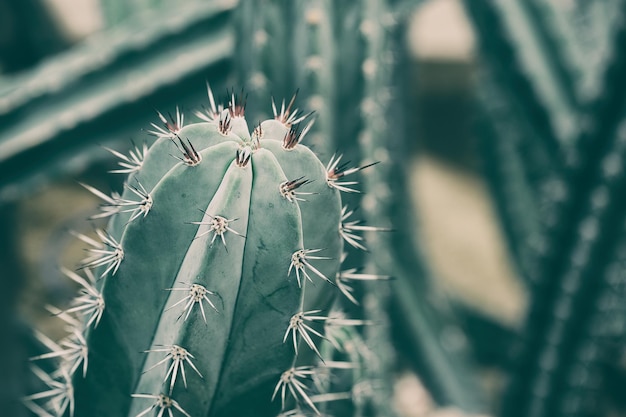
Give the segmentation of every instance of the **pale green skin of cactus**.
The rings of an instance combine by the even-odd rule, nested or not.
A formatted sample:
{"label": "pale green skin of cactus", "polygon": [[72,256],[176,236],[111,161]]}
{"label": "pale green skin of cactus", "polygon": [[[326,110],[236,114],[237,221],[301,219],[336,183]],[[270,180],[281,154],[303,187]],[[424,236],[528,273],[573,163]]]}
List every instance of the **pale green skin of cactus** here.
{"label": "pale green skin of cactus", "polygon": [[[324,167],[312,151],[300,144],[291,150],[284,150],[281,142],[288,128],[273,120],[264,122],[260,149],[253,152],[250,163],[244,168],[235,163],[236,150],[251,142],[244,118],[236,117],[229,135],[222,135],[213,123],[199,123],[185,127],[178,133],[181,138],[190,140],[202,156],[201,164],[189,166],[172,157],[177,151],[169,138],[161,138],[150,148],[140,171],[127,180],[132,184],[136,177],[152,196],[153,205],[148,214],[128,222],[130,213],[120,213],[110,221],[109,232],[122,245],[125,255],[116,274],[107,276],[100,283],[106,306],[100,324],[88,334],[89,364],[86,378],[75,376],[76,416],[108,417],[135,416],[154,402],[150,399],[131,398],[131,394],[169,394],[169,379],[163,383],[170,361],[146,372],[167,354],[143,352],[161,345],[180,345],[196,357],[192,360],[203,378],[186,365],[187,388],[179,374],[171,396],[192,417],[226,415],[274,415],[280,410],[280,399],[271,402],[272,392],[282,373],[296,362],[291,336],[282,343],[291,316],[303,309],[327,309],[337,291],[334,287],[309,271],[312,281],[299,288],[294,270],[288,275],[292,254],[299,249],[325,249],[317,254],[331,259],[310,262],[332,281],[339,267],[343,245],[339,232],[341,201],[338,191],[328,186]],[[179,318],[185,303],[170,310],[165,309],[185,296],[187,292],[164,289],[186,287],[193,283],[202,284],[216,295],[207,295],[216,305],[218,313],[205,302],[206,324],[196,304],[187,320]],[[189,223],[210,220],[201,210],[233,220],[228,226],[246,237],[225,232],[226,248],[218,236],[211,245],[212,233],[196,238],[206,227]],[[300,190],[316,194],[303,196],[307,201],[289,201],[279,193],[279,184],[303,176],[312,181]],[[300,344],[297,364],[313,355],[306,345]]]}

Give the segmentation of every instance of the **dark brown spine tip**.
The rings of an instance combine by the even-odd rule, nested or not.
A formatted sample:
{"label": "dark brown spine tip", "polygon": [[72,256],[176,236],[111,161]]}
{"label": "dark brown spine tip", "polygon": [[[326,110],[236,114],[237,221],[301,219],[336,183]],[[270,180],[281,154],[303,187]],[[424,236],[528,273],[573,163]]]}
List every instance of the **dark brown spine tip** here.
{"label": "dark brown spine tip", "polygon": [[286,150],[290,150],[296,147],[301,141],[311,128],[315,120],[311,120],[303,129],[299,129],[299,123],[294,123],[286,134],[283,140],[283,148]]}
{"label": "dark brown spine tip", "polygon": [[257,125],[254,129],[251,136],[251,145],[253,150],[256,150],[260,148],[260,143],[261,139],[263,136],[263,130],[260,122],[259,121]]}
{"label": "dark brown spine tip", "polygon": [[347,161],[343,163],[328,171],[328,178],[332,180],[336,180],[348,175],[358,172],[375,165],[381,161],[378,161],[359,167],[348,168],[351,162],[352,161]]}
{"label": "dark brown spine tip", "polygon": [[300,135],[298,131],[296,126],[292,126],[285,136],[283,140],[283,148],[286,149],[292,149],[299,143],[299,139]]}
{"label": "dark brown spine tip", "polygon": [[218,126],[219,131],[221,134],[226,135],[231,131],[232,127],[232,120],[231,115],[229,110],[223,110],[219,117]]}
{"label": "dark brown spine tip", "polygon": [[178,135],[175,136],[178,140],[178,144],[173,138],[172,140],[178,149],[183,155],[183,158],[178,158],[184,163],[189,166],[194,166],[199,164],[202,159],[201,155],[197,152],[195,148],[189,139],[187,139],[187,143],[184,142],[182,138]]}
{"label": "dark brown spine tip", "polygon": [[312,182],[304,177],[302,177],[292,180],[285,181],[279,184],[279,190],[281,195],[285,198],[291,202],[295,202],[297,200],[302,201],[306,201],[302,198],[299,198],[298,195],[302,195],[315,194],[310,192],[296,192],[297,189],[302,186],[308,184]]}
{"label": "dark brown spine tip", "polygon": [[307,184],[311,183],[312,182],[304,177],[299,177],[299,178],[292,180],[287,181],[282,184],[282,187],[283,185],[285,191],[294,191],[300,187]]}
{"label": "dark brown spine tip", "polygon": [[251,153],[251,148],[247,147],[246,148],[238,149],[236,152],[236,162],[237,166],[242,167],[246,167],[248,164],[251,158],[252,152]]}

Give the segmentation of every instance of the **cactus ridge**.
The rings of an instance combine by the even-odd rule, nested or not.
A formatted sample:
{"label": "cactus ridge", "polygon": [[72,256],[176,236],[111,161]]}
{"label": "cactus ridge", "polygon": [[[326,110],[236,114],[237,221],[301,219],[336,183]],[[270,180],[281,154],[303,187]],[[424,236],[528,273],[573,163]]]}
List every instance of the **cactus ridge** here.
{"label": "cactus ridge", "polygon": [[[201,122],[185,126],[183,113],[177,108],[175,115],[157,114],[161,124],[153,124],[149,133],[157,138],[152,146],[132,149],[128,156],[109,150],[120,159],[118,173],[129,174],[122,193],[108,195],[88,185],[83,186],[102,200],[101,212],[93,217],[110,217],[108,229],[96,231],[96,237],[76,235],[89,246],[85,260],[79,266],[86,276],[64,269],[65,274],[83,288],[80,295],[62,315],[74,330],[60,345],[40,335],[52,352],[32,359],[60,358],[66,384],[25,398],[28,406],[56,415],[131,416],[158,415],[213,416],[236,410],[244,416],[261,406],[240,400],[265,392],[260,404],[271,413],[320,413],[320,403],[351,398],[322,391],[316,380],[322,368],[334,369],[332,358],[324,358],[325,342],[339,346],[336,329],[365,325],[365,321],[340,315],[334,303],[339,293],[356,304],[352,283],[388,278],[380,275],[340,271],[344,242],[365,250],[363,233],[385,229],[362,225],[342,203],[340,191],[356,192],[356,181],[338,181],[369,166],[350,168],[335,156],[326,167],[310,149],[300,143],[312,125],[309,114],[293,108],[295,97],[278,109],[272,100],[275,118],[260,123],[251,134],[244,118],[246,97],[230,92],[228,106],[217,106],[209,86],[209,105]],[[60,372],[51,381],[58,385]]]}

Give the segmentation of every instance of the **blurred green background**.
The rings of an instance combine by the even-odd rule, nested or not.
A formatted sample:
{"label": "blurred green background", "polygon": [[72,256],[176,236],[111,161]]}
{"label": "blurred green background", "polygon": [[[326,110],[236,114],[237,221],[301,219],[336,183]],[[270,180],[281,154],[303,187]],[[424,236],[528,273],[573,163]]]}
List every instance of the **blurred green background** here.
{"label": "blurred green background", "polygon": [[[413,220],[393,226],[414,239],[425,269],[416,273],[417,303],[430,303],[445,319],[432,321],[436,331],[426,334],[407,324],[409,307],[391,308],[393,342],[399,358],[394,365],[394,406],[400,416],[471,415],[625,415],[623,340],[626,299],[623,292],[621,234],[624,210],[619,194],[623,160],[620,153],[624,84],[623,1],[542,1],[432,0],[389,2],[401,18],[396,63],[401,66],[402,111],[404,126],[389,134],[400,134],[402,143],[385,163],[401,165],[401,192],[392,189],[388,204]],[[44,306],[66,304],[75,290],[61,275],[59,265],[74,266],[83,255],[82,246],[68,231],[89,232],[98,222],[87,220],[101,202],[77,183],[84,182],[106,190],[120,190],[121,179],[108,174],[116,161],[102,146],[123,150],[150,139],[144,130],[157,120],[155,110],[172,113],[178,105],[189,115],[206,103],[205,80],[221,89],[240,83],[242,68],[253,54],[237,46],[254,38],[239,21],[236,1],[0,0],[0,211],[1,249],[0,334],[6,334],[1,350],[0,377],[0,407],[14,417],[27,414],[15,401],[29,386],[26,361],[38,348],[28,329],[34,326],[53,338],[64,333]],[[470,379],[471,390],[459,374],[460,395],[446,381],[457,376],[442,376],[415,340],[433,338],[469,366]],[[567,327],[563,341],[553,342],[548,325]],[[249,91],[263,91],[264,79],[247,77]],[[603,316],[615,325],[612,331],[594,334]],[[601,351],[595,363],[580,361],[587,348]],[[251,105],[254,112],[269,114],[269,98]],[[567,287],[577,264],[587,277]],[[457,400],[474,394],[480,392],[479,406]],[[544,396],[540,385],[543,374],[553,385]],[[550,351],[562,359],[546,366]],[[588,374],[574,377],[579,361]],[[347,47],[335,38],[340,55]],[[571,294],[572,305],[562,306]],[[616,171],[605,178],[599,172]]]}

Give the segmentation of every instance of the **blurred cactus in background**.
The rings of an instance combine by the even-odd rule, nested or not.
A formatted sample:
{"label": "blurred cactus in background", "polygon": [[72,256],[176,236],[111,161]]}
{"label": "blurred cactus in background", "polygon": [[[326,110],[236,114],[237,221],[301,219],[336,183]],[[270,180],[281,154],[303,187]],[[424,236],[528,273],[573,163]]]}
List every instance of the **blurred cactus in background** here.
{"label": "blurred cactus in background", "polygon": [[613,390],[624,371],[621,359],[626,328],[624,309],[625,288],[623,235],[624,209],[624,112],[626,103],[624,43],[626,39],[626,5],[623,1],[555,2],[533,0],[526,2],[467,1],[466,6],[476,23],[483,59],[479,76],[478,100],[481,110],[482,144],[487,169],[510,248],[521,276],[526,279],[530,302],[526,323],[509,353],[509,382],[502,398],[502,416],[606,416],[615,406],[623,407],[623,396]]}
{"label": "blurred cactus in background", "polygon": [[[18,63],[3,57],[0,84],[0,199],[3,231],[12,249],[2,254],[8,309],[14,309],[26,274],[19,260],[19,204],[69,176],[99,187],[84,186],[103,202],[102,212],[91,217],[99,232],[91,235],[81,218],[59,227],[78,230],[79,241],[91,247],[78,271],[62,270],[81,291],[76,301],[67,303],[72,289],[55,277],[43,283],[61,309],[51,309],[71,330],[53,330],[55,337],[29,332],[30,320],[6,311],[0,324],[9,341],[2,352],[14,360],[1,384],[11,416],[28,412],[14,400],[20,396],[38,416],[235,415],[435,415],[441,407],[460,415],[490,414],[511,417],[622,415],[626,410],[623,394],[626,320],[625,162],[626,1],[620,0],[466,0],[462,3],[476,35],[477,56],[463,71],[470,72],[476,165],[488,185],[513,272],[529,303],[519,326],[442,291],[435,258],[431,259],[416,204],[415,161],[423,161],[424,147],[416,146],[415,86],[430,82],[427,69],[415,66],[406,43],[410,16],[433,3],[457,3],[451,0],[339,0],[141,1],[101,0],[102,29],[73,46],[51,23],[48,48],[29,50]],[[398,398],[408,372],[418,376],[435,405],[407,410]],[[201,87],[208,80],[216,93],[244,85],[244,93],[230,91],[222,103]],[[158,137],[149,147],[143,138],[127,144],[143,128]],[[48,265],[61,263],[56,241],[45,255]],[[14,39],[0,35],[2,51],[20,50]],[[107,169],[130,175],[124,182],[101,175]],[[0,5],[33,26],[22,9]],[[46,21],[44,8],[40,8],[36,21]],[[451,255],[445,263],[463,263]],[[481,287],[480,276],[467,277]],[[60,276],[48,268],[45,276]]]}

